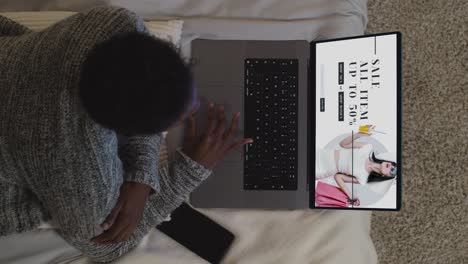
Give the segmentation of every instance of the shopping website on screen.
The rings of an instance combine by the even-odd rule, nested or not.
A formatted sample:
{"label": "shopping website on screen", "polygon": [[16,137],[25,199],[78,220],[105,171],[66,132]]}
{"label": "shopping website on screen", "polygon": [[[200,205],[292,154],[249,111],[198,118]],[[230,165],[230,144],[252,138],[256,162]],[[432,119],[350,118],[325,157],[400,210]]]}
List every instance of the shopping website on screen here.
{"label": "shopping website on screen", "polygon": [[377,208],[396,209],[398,172],[396,163],[397,159],[397,36],[392,34],[362,38],[319,43],[316,44],[315,113],[316,122],[315,133],[315,207]]}

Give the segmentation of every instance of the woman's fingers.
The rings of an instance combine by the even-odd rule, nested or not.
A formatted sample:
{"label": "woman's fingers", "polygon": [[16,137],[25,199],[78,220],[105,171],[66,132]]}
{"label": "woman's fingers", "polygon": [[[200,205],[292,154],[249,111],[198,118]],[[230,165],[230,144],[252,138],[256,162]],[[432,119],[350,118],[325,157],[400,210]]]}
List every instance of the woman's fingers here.
{"label": "woman's fingers", "polygon": [[214,104],[212,103],[210,103],[208,109],[208,120],[207,129],[206,131],[207,135],[211,135],[213,132],[215,128],[216,123],[215,116]]}
{"label": "woman's fingers", "polygon": [[104,222],[101,226],[104,230],[108,230],[114,223],[122,207],[123,203],[119,200],[116,205],[108,216]]}
{"label": "woman's fingers", "polygon": [[187,118],[186,123],[187,127],[186,128],[185,139],[186,145],[189,144],[193,144],[195,140],[196,136],[196,122],[194,116],[191,115]]}
{"label": "woman's fingers", "polygon": [[223,138],[224,141],[227,142],[229,141],[236,131],[237,130],[240,114],[240,112],[237,112],[233,117],[231,121],[231,123],[229,129],[224,133]]}
{"label": "woman's fingers", "polygon": [[217,123],[216,127],[214,131],[214,136],[216,140],[219,140],[223,133],[225,129],[225,115],[224,108],[225,107],[221,106],[218,108]]}
{"label": "woman's fingers", "polygon": [[121,233],[121,231],[125,229],[129,224],[125,217],[120,214],[119,215],[115,223],[109,230],[105,231],[100,235],[97,237],[92,239],[91,242],[100,243],[104,243],[113,242],[116,237]]}
{"label": "woman's fingers", "polygon": [[228,146],[228,147],[224,153],[225,154],[229,153],[230,152],[235,149],[239,148],[246,144],[254,142],[253,141],[253,139],[249,138],[245,138],[237,141]]}
{"label": "woman's fingers", "polygon": [[126,224],[126,225],[115,231],[109,239],[102,242],[100,243],[117,243],[123,241],[124,238],[126,237],[127,231],[130,227],[131,226],[130,224]]}

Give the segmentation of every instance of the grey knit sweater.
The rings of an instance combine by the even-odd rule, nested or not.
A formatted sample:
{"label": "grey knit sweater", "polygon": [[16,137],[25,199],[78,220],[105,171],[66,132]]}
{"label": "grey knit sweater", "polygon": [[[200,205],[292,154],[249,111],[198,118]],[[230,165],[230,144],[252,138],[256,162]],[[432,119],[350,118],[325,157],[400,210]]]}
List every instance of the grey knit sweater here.
{"label": "grey knit sweater", "polygon": [[[114,7],[100,7],[69,17],[40,32],[34,32],[0,15],[0,236],[31,230],[38,226],[41,221],[49,221],[57,227],[57,232],[68,242],[96,261],[111,261],[134,248],[147,232],[165,219],[211,172],[179,151],[169,168],[158,168],[158,158],[160,135],[129,137],[125,143],[119,146],[117,135],[112,131],[104,128],[92,121],[81,105],[78,96],[78,84],[82,63],[93,46],[115,34],[132,31],[148,32],[140,18],[126,9]],[[148,184],[155,190],[146,203],[143,217],[133,235],[125,242],[104,245],[89,243],[90,239],[102,232],[100,225],[113,208],[119,196],[119,189],[123,181],[134,181]]]}

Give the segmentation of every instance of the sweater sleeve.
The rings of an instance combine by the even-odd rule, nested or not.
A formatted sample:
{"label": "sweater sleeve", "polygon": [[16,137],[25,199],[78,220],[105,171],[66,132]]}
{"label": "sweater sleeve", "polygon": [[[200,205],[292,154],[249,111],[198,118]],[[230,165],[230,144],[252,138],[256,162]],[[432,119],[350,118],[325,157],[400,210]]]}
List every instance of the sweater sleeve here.
{"label": "sweater sleeve", "polygon": [[32,31],[26,27],[4,16],[0,15],[0,36],[15,36],[24,34]]}
{"label": "sweater sleeve", "polygon": [[94,261],[101,262],[107,262],[115,260],[136,247],[143,237],[148,233],[150,228],[153,228],[166,219],[168,215],[180,205],[197,186],[211,174],[211,171],[194,161],[179,150],[173,163],[168,167],[159,168],[160,182],[160,191],[150,195],[146,203],[143,217],[136,229],[129,239],[123,242],[108,244],[95,244],[85,240],[61,234],[68,242]]}
{"label": "sweater sleeve", "polygon": [[47,219],[47,215],[43,214],[42,206],[37,198],[32,191],[14,184],[0,181],[0,225],[0,236],[4,236],[25,231],[31,230],[39,226],[40,222]]}
{"label": "sweater sleeve", "polygon": [[123,164],[125,173],[124,176],[124,180],[142,183],[150,186],[155,192],[159,192],[159,186],[158,167],[159,159],[158,159],[161,137],[160,133],[155,135],[143,136],[135,136],[127,137],[119,135],[118,137],[119,141],[119,155]]}

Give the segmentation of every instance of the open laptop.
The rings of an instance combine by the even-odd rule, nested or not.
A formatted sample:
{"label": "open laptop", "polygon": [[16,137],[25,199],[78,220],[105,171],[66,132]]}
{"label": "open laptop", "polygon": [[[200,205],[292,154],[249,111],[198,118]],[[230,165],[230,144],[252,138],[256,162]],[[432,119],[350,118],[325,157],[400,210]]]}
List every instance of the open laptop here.
{"label": "open laptop", "polygon": [[[192,193],[191,202],[195,207],[208,208],[262,208],[285,209],[316,208],[388,210],[399,210],[401,203],[401,44],[401,32],[386,33],[317,41],[312,42],[298,41],[194,40],[191,45],[195,80],[203,106],[209,101],[224,105],[228,117],[239,110],[242,114],[237,137],[253,137],[254,143],[245,145],[242,150],[229,154],[214,170],[213,174]],[[391,179],[369,181],[365,170],[375,170],[366,159],[388,167],[378,167],[377,172],[390,174]],[[359,198],[358,204],[351,200],[343,206],[343,185],[353,199]],[[203,127],[206,108],[202,107],[199,121]],[[334,159],[336,150],[344,150],[337,156],[341,163]],[[344,174],[344,183],[335,174]]]}

